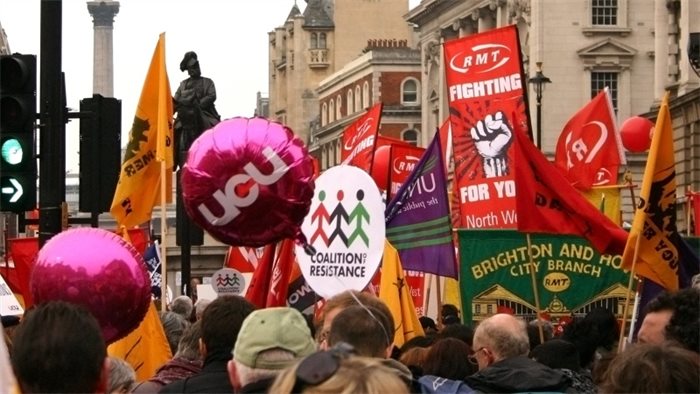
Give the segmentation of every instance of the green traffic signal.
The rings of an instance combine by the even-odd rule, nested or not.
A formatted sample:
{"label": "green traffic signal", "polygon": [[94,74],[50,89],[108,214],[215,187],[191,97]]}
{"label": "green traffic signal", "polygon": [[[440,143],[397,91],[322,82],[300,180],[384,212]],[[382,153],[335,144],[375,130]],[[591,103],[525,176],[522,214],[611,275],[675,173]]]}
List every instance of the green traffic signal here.
{"label": "green traffic signal", "polygon": [[11,138],[2,142],[0,149],[0,156],[3,162],[14,166],[21,163],[24,157],[24,151],[20,142],[17,139]]}

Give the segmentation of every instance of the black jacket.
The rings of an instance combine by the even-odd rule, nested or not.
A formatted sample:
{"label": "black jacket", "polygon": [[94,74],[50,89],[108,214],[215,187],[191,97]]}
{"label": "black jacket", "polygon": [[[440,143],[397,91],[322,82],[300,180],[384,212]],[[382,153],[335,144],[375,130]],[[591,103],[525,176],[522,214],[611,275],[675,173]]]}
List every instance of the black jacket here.
{"label": "black jacket", "polygon": [[181,380],[176,381],[165,386],[161,389],[160,393],[233,393],[234,391],[229,379],[227,368],[228,360],[218,359],[206,362],[201,372],[197,374]]}
{"label": "black jacket", "polygon": [[561,372],[548,367],[524,356],[518,356],[497,362],[465,379],[468,386],[477,391],[487,393],[547,392],[568,392],[571,385],[571,380]]}

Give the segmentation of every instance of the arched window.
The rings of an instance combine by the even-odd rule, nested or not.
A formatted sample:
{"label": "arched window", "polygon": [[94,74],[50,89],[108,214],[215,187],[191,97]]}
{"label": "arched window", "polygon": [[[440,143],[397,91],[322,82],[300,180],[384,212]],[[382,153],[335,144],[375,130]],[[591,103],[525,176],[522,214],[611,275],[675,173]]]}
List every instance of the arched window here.
{"label": "arched window", "polygon": [[404,80],[401,86],[401,90],[402,104],[407,105],[415,105],[419,103],[419,89],[418,81],[413,78],[409,78]]}
{"label": "arched window", "polygon": [[328,122],[331,123],[335,120],[335,104],[334,100],[330,99],[329,102]]}
{"label": "arched window", "polygon": [[311,33],[310,40],[310,49],[314,49],[318,48],[318,38],[317,33]]}
{"label": "arched window", "polygon": [[410,129],[403,132],[402,133],[402,140],[409,143],[414,146],[417,146],[418,140],[418,133],[415,129]]}
{"label": "arched window", "polygon": [[321,126],[325,126],[328,122],[328,108],[326,103],[323,103],[322,105],[321,116]]}
{"label": "arched window", "polygon": [[363,85],[362,100],[362,108],[368,108],[370,104],[369,88],[369,84],[366,80]]}
{"label": "arched window", "polygon": [[326,33],[320,33],[319,35],[318,44],[318,48],[324,49],[325,47],[326,49]]}
{"label": "arched window", "polygon": [[353,112],[353,106],[354,102],[353,95],[353,91],[351,87],[347,92],[346,105],[347,115],[350,116]]}
{"label": "arched window", "polygon": [[361,88],[358,84],[355,88],[355,110],[357,111],[361,111],[362,109],[362,101],[361,103],[362,98],[361,93]]}
{"label": "arched window", "polygon": [[339,94],[336,99],[336,119],[341,119],[342,117],[341,109],[342,105],[342,102],[341,97]]}

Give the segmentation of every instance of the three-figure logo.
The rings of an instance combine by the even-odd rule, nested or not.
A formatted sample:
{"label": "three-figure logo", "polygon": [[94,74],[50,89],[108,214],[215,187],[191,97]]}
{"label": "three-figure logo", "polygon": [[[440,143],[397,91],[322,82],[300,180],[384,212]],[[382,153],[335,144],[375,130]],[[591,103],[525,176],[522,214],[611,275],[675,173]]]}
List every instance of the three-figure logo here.
{"label": "three-figure logo", "polygon": [[223,268],[213,273],[211,280],[211,284],[215,292],[219,295],[238,295],[242,294],[245,288],[245,279],[242,273],[237,270],[230,268]]}
{"label": "three-figure logo", "polygon": [[297,249],[297,256],[302,273],[311,287],[320,295],[327,298],[348,289],[361,290],[366,287],[380,264],[383,251],[385,235],[384,206],[381,195],[374,181],[367,173],[356,167],[341,165],[326,170],[316,181],[316,191],[308,214],[302,224],[302,229],[317,252],[311,256]]}

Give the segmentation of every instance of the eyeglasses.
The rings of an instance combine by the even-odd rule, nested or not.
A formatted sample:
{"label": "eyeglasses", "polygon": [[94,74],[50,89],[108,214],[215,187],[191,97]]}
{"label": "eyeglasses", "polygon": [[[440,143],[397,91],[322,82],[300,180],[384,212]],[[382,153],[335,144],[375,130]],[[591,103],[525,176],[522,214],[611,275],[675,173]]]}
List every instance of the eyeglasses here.
{"label": "eyeglasses", "polygon": [[305,387],[318,385],[324,382],[334,375],[340,367],[341,361],[354,353],[354,347],[342,341],[329,350],[317,352],[307,357],[298,365],[295,375],[296,380],[292,392],[297,393],[302,392]]}
{"label": "eyeglasses", "polygon": [[468,355],[468,360],[474,365],[478,365],[478,361],[476,355],[480,352],[488,349],[485,347],[480,347],[480,348],[473,352],[472,354]]}

